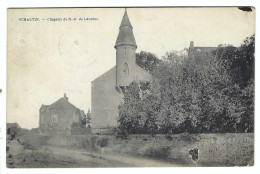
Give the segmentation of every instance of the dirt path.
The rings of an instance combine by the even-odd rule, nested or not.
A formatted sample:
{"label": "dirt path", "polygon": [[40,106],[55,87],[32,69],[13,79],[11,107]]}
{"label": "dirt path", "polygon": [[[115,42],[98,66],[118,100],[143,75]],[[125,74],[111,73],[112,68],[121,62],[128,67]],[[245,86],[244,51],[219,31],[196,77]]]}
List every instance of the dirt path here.
{"label": "dirt path", "polygon": [[62,157],[68,161],[80,162],[83,166],[81,167],[156,167],[154,166],[161,167],[172,167],[177,166],[172,164],[159,161],[155,161],[155,160],[139,158],[127,156],[122,156],[118,154],[114,155],[110,154],[104,154],[87,152],[82,150],[73,150],[48,146],[43,146],[42,148],[38,150],[38,152],[43,153],[47,153],[51,154],[60,158]]}
{"label": "dirt path", "polygon": [[170,167],[177,166],[170,163],[168,163],[156,160],[148,159],[141,158],[118,154],[112,154],[92,152],[84,150],[70,149],[58,147],[48,146],[42,146],[38,147],[30,146],[26,146],[22,144],[16,139],[8,142],[8,147],[10,147],[7,154],[7,166],[11,168],[79,168],[116,167]]}

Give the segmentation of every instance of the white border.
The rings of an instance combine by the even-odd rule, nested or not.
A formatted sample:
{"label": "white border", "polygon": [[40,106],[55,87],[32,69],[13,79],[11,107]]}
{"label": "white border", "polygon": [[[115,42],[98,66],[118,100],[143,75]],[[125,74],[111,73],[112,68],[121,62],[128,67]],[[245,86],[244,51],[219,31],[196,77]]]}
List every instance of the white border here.
{"label": "white border", "polygon": [[[259,142],[260,138],[256,137],[259,135],[260,125],[258,117],[260,107],[258,90],[256,90],[255,121],[255,132],[255,156],[255,167],[238,167],[200,168],[158,168],[138,168],[102,169],[6,169],[5,149],[6,150],[5,140],[6,114],[6,61],[7,25],[7,8],[19,8],[42,7],[108,7],[153,6],[252,6],[256,7],[256,12],[258,12],[259,5],[259,1],[255,0],[189,0],[184,0],[174,1],[166,0],[162,1],[156,0],[99,0],[59,0],[17,0],[7,1],[0,0],[0,87],[3,91],[0,95],[0,114],[1,118],[0,122],[1,130],[1,147],[1,167],[0,174],[10,173],[17,173],[21,174],[28,173],[33,173],[46,174],[46,172],[51,173],[60,173],[64,174],[71,173],[80,173],[91,172],[96,174],[99,173],[123,173],[127,174],[139,172],[142,173],[165,173],[169,172],[184,173],[198,173],[196,172],[205,173],[227,173],[234,172],[237,174],[244,173],[256,173],[260,171],[260,165]],[[260,69],[257,68],[260,66],[260,61],[256,58],[256,75],[255,83],[256,89],[260,86],[259,83]],[[259,47],[259,39],[258,35],[259,27],[259,23],[256,19],[256,56],[257,58]]]}

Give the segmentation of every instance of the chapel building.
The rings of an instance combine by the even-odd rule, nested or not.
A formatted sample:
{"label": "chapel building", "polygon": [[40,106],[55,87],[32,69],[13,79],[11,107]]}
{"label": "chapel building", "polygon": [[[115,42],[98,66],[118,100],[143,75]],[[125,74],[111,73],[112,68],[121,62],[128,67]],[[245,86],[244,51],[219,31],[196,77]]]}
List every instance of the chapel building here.
{"label": "chapel building", "polygon": [[118,105],[123,102],[123,92],[131,82],[136,81],[150,81],[151,75],[145,70],[136,64],[136,52],[137,46],[133,32],[133,28],[131,24],[126,9],[119,29],[119,33],[114,47],[116,51],[116,65],[102,75],[93,80],[91,84],[91,98],[92,132],[99,131],[102,129],[113,128],[117,126],[117,121],[119,114]]}

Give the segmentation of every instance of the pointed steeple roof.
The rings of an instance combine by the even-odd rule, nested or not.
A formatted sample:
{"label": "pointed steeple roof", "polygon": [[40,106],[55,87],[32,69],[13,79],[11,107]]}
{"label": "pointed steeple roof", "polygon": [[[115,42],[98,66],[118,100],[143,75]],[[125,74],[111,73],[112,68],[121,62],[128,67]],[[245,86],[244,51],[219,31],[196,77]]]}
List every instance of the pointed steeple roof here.
{"label": "pointed steeple roof", "polygon": [[119,28],[119,33],[116,41],[115,48],[120,45],[132,45],[137,47],[133,33],[133,28],[131,24],[126,10],[125,11],[121,24]]}
{"label": "pointed steeple roof", "polygon": [[122,21],[121,20],[121,24],[120,27],[127,26],[132,27],[132,26],[129,19],[126,8],[125,11]]}

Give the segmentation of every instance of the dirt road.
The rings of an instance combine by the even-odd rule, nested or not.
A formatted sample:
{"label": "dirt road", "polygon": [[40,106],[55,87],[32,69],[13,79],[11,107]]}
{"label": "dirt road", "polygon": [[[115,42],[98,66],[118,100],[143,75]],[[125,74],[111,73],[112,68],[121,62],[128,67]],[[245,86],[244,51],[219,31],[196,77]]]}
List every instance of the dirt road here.
{"label": "dirt road", "polygon": [[49,146],[41,146],[36,148],[34,147],[29,148],[22,145],[17,140],[13,140],[8,144],[10,148],[7,154],[7,166],[11,168],[81,168],[114,167],[154,167],[156,166],[161,167],[174,166],[173,164],[160,161],[135,157],[128,156],[119,154],[106,154],[102,153],[90,152],[83,150],[68,149],[64,148]]}
{"label": "dirt road", "polygon": [[144,159],[117,154],[107,154],[95,153],[87,152],[83,150],[72,150],[54,147],[48,146],[43,146],[39,151],[39,152],[44,153],[48,153],[58,157],[62,157],[67,160],[77,162],[82,164],[83,163],[82,167],[135,167],[156,167],[154,166],[163,167],[169,167],[174,165],[172,164],[154,160],[148,159]]}

